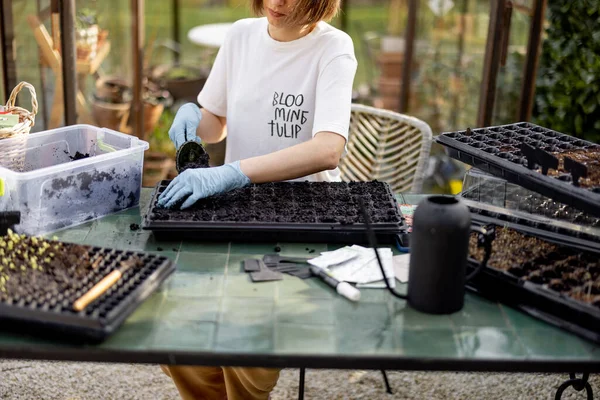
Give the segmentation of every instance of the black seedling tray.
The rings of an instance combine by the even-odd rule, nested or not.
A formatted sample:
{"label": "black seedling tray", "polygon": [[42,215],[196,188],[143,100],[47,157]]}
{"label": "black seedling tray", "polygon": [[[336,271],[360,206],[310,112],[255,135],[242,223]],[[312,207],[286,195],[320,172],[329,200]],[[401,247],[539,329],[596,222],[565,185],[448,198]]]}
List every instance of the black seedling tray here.
{"label": "black seedling tray", "polygon": [[[600,145],[529,123],[522,123],[460,131],[443,133],[436,137],[436,141],[446,147],[449,156],[563,203],[600,217]],[[570,173],[564,168],[562,160],[564,156],[574,157],[584,161],[587,166],[588,178],[574,178],[580,169],[574,167],[570,169],[574,173]],[[528,158],[523,152],[533,152]],[[546,175],[542,171],[551,166]],[[559,168],[555,168],[558,159]],[[575,179],[580,186],[574,184]]]}
{"label": "black seedling tray", "polygon": [[[100,342],[116,331],[124,321],[175,269],[175,265],[166,257],[147,253],[117,250],[97,247],[81,246],[88,249],[89,256],[95,260],[102,259],[93,270],[89,271],[85,277],[73,287],[62,292],[50,291],[44,294],[34,295],[26,295],[0,300],[0,325],[6,330],[47,337],[73,340],[83,342]],[[120,262],[127,260],[131,257],[137,257],[141,262],[140,266],[132,267],[126,270],[118,282],[80,312],[74,310],[73,303],[113,270],[118,269]]]}
{"label": "black seedling tray", "polygon": [[[590,240],[595,238],[583,235],[579,232],[565,230],[558,232],[545,230],[547,227],[513,215],[508,216],[483,210],[468,202],[471,212],[472,221],[476,225],[496,224],[496,234],[495,245],[505,249],[510,244],[501,242],[500,229],[507,228],[529,237],[534,237],[555,248],[545,250],[539,243],[533,245],[522,240],[515,241],[516,245],[504,251],[519,255],[519,251],[531,253],[531,258],[523,262],[509,259],[501,253],[494,262],[494,253],[497,251],[493,244],[492,256],[487,267],[483,270],[468,283],[469,289],[489,298],[516,308],[534,317],[600,344],[600,243]],[[575,297],[578,290],[588,290],[593,300],[586,302]],[[473,269],[478,265],[470,263],[469,267]],[[496,265],[503,262],[507,265]]]}
{"label": "black seedling tray", "polygon": [[253,185],[199,201],[186,210],[160,208],[156,206],[157,198],[165,189],[170,181],[162,181],[155,188],[149,210],[143,221],[143,228],[151,230],[158,236],[194,238],[202,240],[281,241],[353,243],[366,243],[365,226],[357,197],[363,200],[378,240],[382,243],[393,243],[398,234],[405,231],[401,214],[396,200],[388,184],[383,182],[281,182]]}

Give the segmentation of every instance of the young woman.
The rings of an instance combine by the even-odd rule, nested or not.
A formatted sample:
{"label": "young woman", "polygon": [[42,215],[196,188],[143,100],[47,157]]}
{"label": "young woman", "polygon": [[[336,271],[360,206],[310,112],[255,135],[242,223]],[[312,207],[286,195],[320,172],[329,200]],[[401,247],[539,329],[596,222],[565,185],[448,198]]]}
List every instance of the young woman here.
{"label": "young woman", "polygon": [[[349,125],[352,87],[357,65],[351,37],[326,23],[339,12],[340,0],[250,0],[254,13],[265,17],[240,20],[233,24],[217,56],[209,77],[197,99],[202,109],[191,103],[181,106],[168,133],[178,149],[190,137],[208,143],[218,142],[227,136],[225,166],[186,170],[174,179],[158,200],[162,206],[171,207],[185,198],[181,208],[187,208],[199,199],[256,183],[297,179],[315,181],[339,181],[338,162],[345,148]],[[267,399],[279,376],[279,370],[259,368],[217,368],[168,366],[162,368],[174,380],[181,395],[186,399],[200,398],[215,399]]]}
{"label": "young woman", "polygon": [[266,18],[245,19],[235,22],[217,56],[209,77],[198,98],[202,109],[191,103],[181,106],[168,133],[177,147],[191,138],[209,143],[218,142],[228,135],[224,167],[186,170],[172,181],[159,200],[160,205],[168,207],[187,197],[181,208],[188,208],[198,199],[255,183],[297,179],[327,181],[339,180],[338,162],[344,150],[349,126],[352,85],[357,65],[351,37],[326,23],[338,12],[340,0],[252,0],[252,7],[256,14],[265,14]]}

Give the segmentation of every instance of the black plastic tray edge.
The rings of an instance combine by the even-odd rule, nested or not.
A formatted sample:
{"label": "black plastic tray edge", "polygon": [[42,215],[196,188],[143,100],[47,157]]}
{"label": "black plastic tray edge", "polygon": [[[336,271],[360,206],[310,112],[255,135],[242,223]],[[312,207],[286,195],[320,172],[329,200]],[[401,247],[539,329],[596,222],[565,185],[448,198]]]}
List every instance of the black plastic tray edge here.
{"label": "black plastic tray edge", "polygon": [[15,322],[19,332],[32,332],[34,327],[45,328],[55,334],[64,334],[69,337],[88,342],[99,342],[104,340],[115,331],[134,310],[175,271],[175,264],[166,257],[159,256],[164,259],[160,266],[121,303],[111,311],[103,323],[98,319],[93,319],[77,314],[67,315],[39,310],[32,310],[22,307],[8,306],[0,303],[0,322]]}
{"label": "black plastic tray edge", "polygon": [[105,337],[115,332],[126,319],[171,275],[176,269],[175,263],[171,260],[165,257],[162,264],[147,278],[143,285],[141,285],[134,291],[135,297],[131,297],[128,302],[122,304],[122,310],[113,309],[109,315],[110,317],[103,330],[104,336]]}
{"label": "black plastic tray edge", "polygon": [[591,251],[600,251],[600,239],[594,236],[584,232],[572,232],[569,234],[569,229],[563,228],[561,233],[555,232],[538,227],[530,226],[535,222],[515,216],[502,215],[514,220],[510,221],[487,215],[483,215],[472,211],[472,206],[468,205],[473,220],[480,221],[482,224],[493,223],[500,226],[504,226],[518,229],[550,241],[563,245],[567,245],[585,250],[591,249]]}
{"label": "black plastic tray edge", "polygon": [[[170,232],[174,229],[185,231],[195,231],[199,229],[208,230],[224,233],[230,231],[237,231],[241,228],[253,231],[257,233],[265,231],[290,231],[290,233],[312,233],[319,231],[324,233],[331,232],[339,233],[342,232],[364,234],[365,230],[364,225],[358,224],[350,224],[344,225],[337,223],[305,223],[301,224],[283,223],[279,223],[233,222],[229,223],[223,222],[201,222],[197,221],[159,222],[151,221],[149,217],[152,207],[155,203],[159,187],[167,180],[162,180],[154,187],[148,209],[142,221],[142,229],[155,231],[166,230]],[[391,204],[396,211],[399,218],[400,222],[396,224],[388,223],[372,223],[371,226],[378,233],[384,233],[392,235],[398,234],[406,230],[403,217],[398,206],[397,201],[389,185],[385,182],[380,182],[383,183],[389,195]]]}
{"label": "black plastic tray edge", "polygon": [[[355,232],[333,231],[326,232],[292,231],[285,232],[279,231],[257,231],[253,232],[232,230],[222,231],[211,230],[206,232],[202,232],[197,230],[153,230],[153,235],[160,240],[164,239],[167,240],[172,239],[193,240],[211,242],[246,242],[277,243],[288,242],[311,243],[352,244],[368,244],[368,239],[365,231],[361,232],[357,231]],[[398,240],[402,240],[402,233],[375,232],[378,243],[383,244],[393,244]]]}
{"label": "black plastic tray edge", "polygon": [[[597,316],[585,311],[581,312],[573,301],[565,301],[565,299],[548,298],[546,293],[542,294],[511,279],[500,278],[494,273],[503,274],[502,271],[488,269],[482,271],[466,285],[467,289],[491,300],[510,306],[538,319],[589,340],[600,344],[600,321]],[[469,263],[469,270],[475,269],[475,265]],[[561,315],[556,315],[559,309]],[[587,321],[584,325],[581,321]]]}
{"label": "black plastic tray edge", "polygon": [[435,138],[436,142],[446,147],[449,156],[458,160],[522,186],[558,201],[580,209],[596,216],[600,217],[600,196],[590,191],[542,174],[534,170],[530,170],[524,166],[510,162],[487,153],[440,134]]}
{"label": "black plastic tray edge", "polygon": [[[600,310],[593,306],[585,304],[531,282],[525,281],[506,272],[487,267],[468,283],[467,288],[480,294],[510,305],[546,322],[579,335],[600,344]],[[496,223],[496,225],[508,227],[568,247],[577,247],[583,250],[600,254],[600,246],[592,242],[582,243],[578,246],[574,246],[562,235],[534,229],[513,223]],[[493,223],[490,218],[480,219],[474,216],[473,223],[482,225]],[[470,268],[476,268],[475,264],[468,263]],[[585,326],[581,323],[585,321]]]}

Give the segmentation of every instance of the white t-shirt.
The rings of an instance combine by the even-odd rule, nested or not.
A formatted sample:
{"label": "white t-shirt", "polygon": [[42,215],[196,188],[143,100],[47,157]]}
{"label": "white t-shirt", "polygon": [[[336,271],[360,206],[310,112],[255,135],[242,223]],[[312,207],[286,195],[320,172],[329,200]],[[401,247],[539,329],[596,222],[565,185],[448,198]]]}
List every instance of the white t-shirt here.
{"label": "white t-shirt", "polygon": [[[347,34],[322,21],[307,35],[291,42],[280,42],[269,37],[267,18],[251,18],[237,21],[232,26],[217,56],[208,79],[198,97],[199,104],[213,114],[227,118],[227,141],[225,163],[271,153],[309,140],[317,133],[323,131],[335,132],[347,139],[348,135],[353,80],[357,65],[352,40]],[[300,179],[315,181],[339,181],[339,170],[335,169],[308,176]]]}

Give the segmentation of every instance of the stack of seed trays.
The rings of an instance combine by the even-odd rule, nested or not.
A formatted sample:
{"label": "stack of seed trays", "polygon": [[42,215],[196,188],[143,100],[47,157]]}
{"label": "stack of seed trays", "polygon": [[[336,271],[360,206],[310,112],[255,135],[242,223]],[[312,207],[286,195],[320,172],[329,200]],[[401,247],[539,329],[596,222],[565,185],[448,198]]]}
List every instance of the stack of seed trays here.
{"label": "stack of seed trays", "polygon": [[[174,265],[168,258],[153,254],[87,246],[16,234],[9,230],[7,235],[0,238],[0,319],[3,327],[14,329],[27,334],[66,337],[94,342],[103,340],[115,331],[128,316],[174,271]],[[90,290],[117,272],[120,276],[98,296],[90,298]],[[81,303],[82,299],[89,299],[86,303]]]}
{"label": "stack of seed trays", "polygon": [[529,123],[524,122],[515,124],[443,133],[436,138],[437,142],[444,146],[451,157],[548,197],[554,200],[576,208],[600,218],[600,145]]}
{"label": "stack of seed trays", "polygon": [[188,209],[180,210],[178,205],[168,209],[159,207],[157,203],[158,196],[166,189],[170,181],[161,181],[155,189],[150,208],[143,221],[143,228],[152,230],[157,235],[179,235],[190,238],[209,240],[281,241],[356,243],[366,243],[365,226],[360,208],[359,197],[365,207],[378,240],[383,243],[394,243],[398,235],[406,230],[396,199],[387,183],[375,181],[365,182],[283,182],[256,184],[219,195],[200,200]]}
{"label": "stack of seed trays", "polygon": [[[595,237],[574,231],[550,232],[547,227],[513,215],[508,218],[494,219],[493,214],[471,208],[472,220],[475,224],[488,225],[493,222],[496,227],[496,236],[492,244],[492,252],[486,268],[469,282],[469,287],[477,293],[517,308],[535,317],[591,340],[600,343],[600,244]],[[472,235],[470,239],[469,254],[477,261],[481,261],[483,256],[482,249],[478,248],[476,236]]]}

